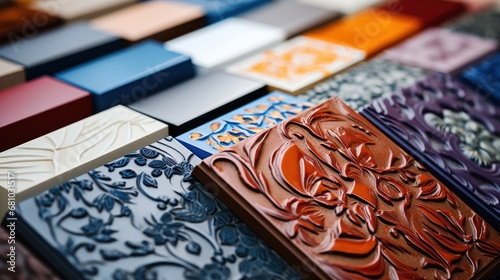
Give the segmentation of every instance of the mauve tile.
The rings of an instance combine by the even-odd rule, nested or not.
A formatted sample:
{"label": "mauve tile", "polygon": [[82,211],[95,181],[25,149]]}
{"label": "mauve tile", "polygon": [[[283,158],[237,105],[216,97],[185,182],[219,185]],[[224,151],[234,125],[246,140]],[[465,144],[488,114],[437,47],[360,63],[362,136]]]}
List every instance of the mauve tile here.
{"label": "mauve tile", "polygon": [[291,263],[309,269],[309,276],[316,279],[457,278],[467,279],[484,272],[497,273],[494,267],[500,260],[500,234],[484,221],[478,215],[421,165],[363,117],[353,111],[338,98],[332,98],[264,132],[254,136],[204,160],[192,173],[205,184],[216,184],[213,189],[219,197]]}
{"label": "mauve tile", "polygon": [[383,57],[389,59],[443,73],[455,73],[470,64],[484,57],[498,48],[496,41],[462,33],[454,32],[444,28],[430,28],[399,45],[384,52]]}
{"label": "mauve tile", "polygon": [[413,86],[402,90],[389,98],[375,102],[362,112],[383,131],[396,141],[437,176],[472,208],[499,231],[500,227],[500,109],[484,99],[481,95],[448,76],[435,74]]}

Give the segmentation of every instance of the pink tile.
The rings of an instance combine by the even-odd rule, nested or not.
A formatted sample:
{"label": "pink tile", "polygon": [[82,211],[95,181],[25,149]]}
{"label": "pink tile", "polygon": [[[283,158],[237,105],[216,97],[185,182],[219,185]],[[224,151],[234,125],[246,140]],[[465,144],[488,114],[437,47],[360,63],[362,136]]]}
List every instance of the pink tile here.
{"label": "pink tile", "polygon": [[389,59],[416,66],[439,72],[450,73],[454,72],[483,57],[496,49],[498,45],[495,40],[484,39],[471,35],[455,32],[442,28],[431,28],[412,38],[400,45],[386,51],[383,56]]}

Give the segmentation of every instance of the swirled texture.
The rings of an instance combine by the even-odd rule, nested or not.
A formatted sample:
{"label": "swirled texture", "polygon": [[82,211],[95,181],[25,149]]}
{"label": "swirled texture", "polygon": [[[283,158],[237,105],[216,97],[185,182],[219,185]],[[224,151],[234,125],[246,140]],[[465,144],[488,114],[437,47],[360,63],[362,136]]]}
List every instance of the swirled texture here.
{"label": "swirled texture", "polygon": [[500,235],[487,224],[447,188],[412,158],[365,119],[353,111],[338,98],[333,98],[274,127],[205,160],[210,170],[223,180],[221,191],[237,195],[235,205],[245,204],[238,199],[247,201],[251,208],[247,214],[260,217],[267,230],[284,236],[288,243],[284,248],[286,252],[303,254],[307,259],[300,261],[320,270],[316,276],[346,279],[385,278],[415,279],[434,278],[441,279],[454,277],[468,279],[500,255]]}
{"label": "swirled texture", "polygon": [[422,160],[428,168],[440,173],[448,185],[453,186],[454,190],[468,198],[473,197],[476,209],[482,209],[487,220],[491,219],[491,223],[496,227],[500,221],[500,159],[498,155],[500,151],[500,110],[489,102],[482,98],[478,91],[474,91],[445,75],[434,75],[425,80],[405,89],[389,98],[374,103],[363,112],[369,118],[380,123],[380,127],[401,143],[406,143],[413,153]]}

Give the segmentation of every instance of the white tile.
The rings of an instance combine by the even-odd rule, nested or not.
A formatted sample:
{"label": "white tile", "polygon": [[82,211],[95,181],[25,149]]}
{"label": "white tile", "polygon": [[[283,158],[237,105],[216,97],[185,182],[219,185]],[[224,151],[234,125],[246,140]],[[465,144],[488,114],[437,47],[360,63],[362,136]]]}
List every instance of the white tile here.
{"label": "white tile", "polygon": [[284,40],[286,35],[282,29],[242,19],[230,18],[180,37],[169,41],[164,44],[167,49],[185,54],[192,58],[193,63],[204,68],[209,68],[220,67],[239,59],[244,56],[254,53],[271,46]]}
{"label": "white tile", "polygon": [[[15,186],[15,195],[16,203],[40,193],[77,176],[137,149],[145,146],[169,134],[167,125],[122,106],[117,106],[110,109],[8,150],[0,153],[0,209],[0,216],[4,215],[7,208],[7,196],[11,186]],[[13,180],[9,181],[9,172],[14,174]]]}
{"label": "white tile", "polygon": [[297,0],[300,2],[319,7],[333,10],[347,14],[351,14],[383,2],[383,0]]}
{"label": "white tile", "polygon": [[0,90],[1,90],[20,84],[25,81],[24,69],[21,65],[14,63],[8,61],[0,58]]}

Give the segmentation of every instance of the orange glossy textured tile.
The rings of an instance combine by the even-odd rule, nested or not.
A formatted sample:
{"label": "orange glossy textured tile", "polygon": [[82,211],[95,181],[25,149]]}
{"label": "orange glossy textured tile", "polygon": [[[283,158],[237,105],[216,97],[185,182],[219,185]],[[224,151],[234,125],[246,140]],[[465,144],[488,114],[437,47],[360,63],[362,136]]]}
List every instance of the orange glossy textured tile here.
{"label": "orange glossy textured tile", "polygon": [[56,24],[60,23],[60,19],[42,11],[32,9],[22,4],[11,4],[0,7],[0,43],[11,41],[9,42],[21,41],[24,39],[30,39],[44,29],[51,27]]}
{"label": "orange glossy textured tile", "polygon": [[422,27],[421,21],[415,17],[392,13],[388,11],[379,9],[369,9],[323,27],[305,34],[308,36],[333,42],[364,50],[368,55],[373,55],[419,31]]}
{"label": "orange glossy textured tile", "polygon": [[500,259],[500,235],[427,170],[364,118],[355,112],[337,98],[333,98],[204,160],[194,171],[193,175],[212,189],[234,211],[292,264],[313,279],[470,279],[483,273],[495,272],[494,267]]}

